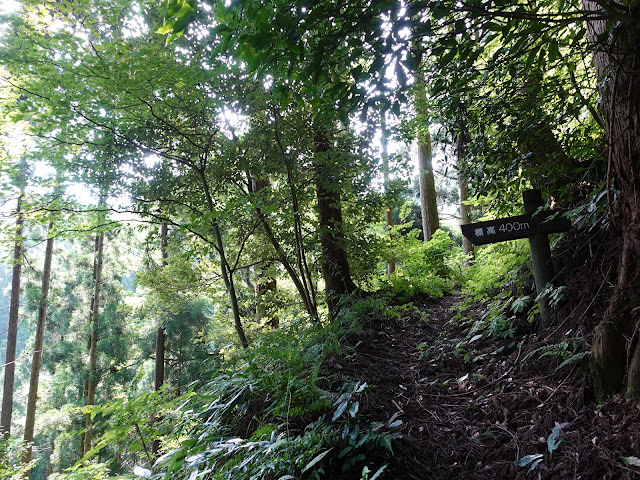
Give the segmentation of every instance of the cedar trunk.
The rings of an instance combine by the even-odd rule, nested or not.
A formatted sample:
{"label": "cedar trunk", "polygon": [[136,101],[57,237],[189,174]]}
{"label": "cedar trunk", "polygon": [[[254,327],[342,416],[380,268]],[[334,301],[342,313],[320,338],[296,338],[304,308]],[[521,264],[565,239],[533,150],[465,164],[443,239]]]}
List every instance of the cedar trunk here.
{"label": "cedar trunk", "polygon": [[[462,127],[457,140],[457,158],[458,180],[459,205],[460,219],[460,224],[465,225],[471,223],[471,208],[468,203],[468,184],[467,179],[464,173],[464,167],[466,151],[466,136]],[[462,238],[464,253],[468,260],[473,260],[475,251],[472,242],[463,235]]]}
{"label": "cedar trunk", "polygon": [[431,138],[427,129],[418,139],[418,159],[419,177],[420,201],[424,242],[429,241],[434,233],[439,227],[439,218],[437,208],[434,174],[432,164]]}
{"label": "cedar trunk", "polygon": [[[165,361],[166,339],[166,333],[163,326],[159,325],[157,329],[156,340],[155,378],[154,387],[155,391],[159,391],[164,383],[165,375]],[[168,265],[168,254],[167,250],[168,244],[168,227],[167,223],[163,223],[161,227],[161,244],[162,266],[165,267]],[[151,449],[152,454],[156,455],[158,453],[160,446],[160,438],[154,438]],[[157,421],[157,418],[153,418],[152,421]]]}
{"label": "cedar trunk", "polygon": [[328,307],[331,319],[335,319],[339,298],[356,290],[356,286],[351,277],[350,268],[345,248],[345,238],[344,234],[341,204],[340,186],[329,166],[330,143],[323,131],[317,131],[314,139],[316,156],[316,187],[319,227],[322,258],[322,268]]}
{"label": "cedar trunk", "polygon": [[[595,332],[592,351],[597,396],[601,399],[620,391],[624,385],[629,397],[640,398],[640,344],[637,333],[640,317],[640,137],[638,129],[640,121],[640,30],[637,15],[634,22],[607,22],[600,20],[587,22],[589,38],[595,48],[594,63],[599,81],[600,93],[609,152],[609,171],[608,180],[614,180],[617,193],[617,199],[611,198],[611,218],[621,254],[618,263],[617,280],[610,303],[604,317]],[[601,11],[601,7],[593,1],[583,0],[585,9]]]}
{"label": "cedar trunk", "polygon": [[[53,233],[54,224],[50,223],[48,230],[48,238],[46,243],[44,264],[42,276],[41,291],[41,298],[38,310],[38,314],[30,379],[29,391],[26,414],[24,437],[25,450],[23,454],[23,463],[27,464],[31,461],[32,455],[32,444],[34,437],[34,432],[39,378],[44,338],[44,333],[48,302],[48,296],[50,283],[54,242]],[[29,479],[29,473],[25,473],[25,478]]]}
{"label": "cedar trunk", "polygon": [[18,197],[16,212],[16,228],[13,261],[12,282],[6,347],[4,385],[3,389],[2,408],[0,415],[0,432],[6,439],[10,435],[13,407],[14,381],[15,379],[15,364],[19,310],[21,275],[23,248],[23,223],[22,202],[24,194],[24,189]]}
{"label": "cedar trunk", "polygon": [[[156,343],[155,381],[155,390],[158,391],[164,383],[165,373],[165,350],[166,334],[162,325],[159,325],[157,330]],[[168,256],[167,248],[168,244],[168,227],[167,223],[163,223],[161,227],[161,244],[162,266],[165,267],[169,264],[167,260]]]}
{"label": "cedar trunk", "polygon": [[[104,233],[100,232],[96,237],[95,243],[93,276],[94,280],[94,291],[92,296],[89,323],[90,332],[89,343],[89,370],[87,382],[87,400],[86,405],[91,408],[95,403],[96,374],[97,358],[97,344],[98,318],[102,279],[104,240]],[[89,411],[85,416],[85,433],[83,439],[82,450],[84,456],[91,449],[92,435],[92,415]],[[101,201],[100,205],[104,205]]]}
{"label": "cedar trunk", "polygon": [[[381,140],[382,148],[382,161],[383,165],[384,187],[385,194],[388,194],[389,186],[389,168],[388,145],[388,133],[385,116],[382,119],[381,130],[382,136]],[[393,207],[389,202],[385,208],[385,222],[387,231],[389,232],[393,226]],[[387,273],[390,275],[394,273],[396,268],[395,262],[393,260],[389,260],[387,266]]]}
{"label": "cedar trunk", "polygon": [[[433,234],[439,227],[439,219],[437,205],[434,174],[432,164],[432,155],[431,138],[428,125],[424,124],[417,132],[419,189],[423,236],[423,240],[426,242],[430,240]],[[426,118],[427,99],[426,92],[427,88],[424,73],[420,68],[420,59],[417,62],[417,78],[419,85],[416,96],[416,107],[424,122]]]}

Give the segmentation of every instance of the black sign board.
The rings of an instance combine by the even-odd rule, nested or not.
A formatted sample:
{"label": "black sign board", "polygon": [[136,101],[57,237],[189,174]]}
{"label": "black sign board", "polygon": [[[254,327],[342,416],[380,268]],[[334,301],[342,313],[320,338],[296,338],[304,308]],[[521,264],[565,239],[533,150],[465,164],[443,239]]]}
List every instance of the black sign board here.
{"label": "black sign board", "polygon": [[527,238],[539,233],[543,233],[547,234],[565,232],[571,229],[571,222],[558,211],[551,211],[547,210],[534,214],[527,214],[500,219],[463,225],[461,226],[463,235],[467,238],[475,245],[482,245],[523,238]]}
{"label": "black sign board", "polygon": [[549,313],[550,309],[548,302],[543,293],[547,285],[551,283],[554,277],[550,246],[547,234],[564,232],[570,230],[572,226],[570,220],[564,216],[561,211],[542,210],[543,202],[541,192],[537,190],[528,190],[523,192],[523,199],[525,214],[517,216],[461,226],[463,235],[475,245],[481,245],[522,238],[529,238],[536,289],[540,303],[540,320],[539,324],[541,328],[548,324],[550,317]]}

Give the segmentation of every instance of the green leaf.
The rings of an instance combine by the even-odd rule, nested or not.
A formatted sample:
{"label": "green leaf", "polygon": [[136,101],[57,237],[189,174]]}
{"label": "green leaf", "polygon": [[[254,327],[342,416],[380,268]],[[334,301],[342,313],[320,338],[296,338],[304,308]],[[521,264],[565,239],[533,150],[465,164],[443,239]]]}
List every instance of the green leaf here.
{"label": "green leaf", "polygon": [[334,413],[332,420],[333,421],[337,420],[344,412],[347,409],[348,405],[348,400],[344,400],[338,407]]}
{"label": "green leaf", "polygon": [[387,467],[388,465],[384,464],[386,465],[384,465],[376,471],[376,473],[372,476],[370,480],[374,480],[378,478],[384,471]]}
{"label": "green leaf", "polygon": [[392,445],[392,439],[391,435],[385,435],[381,440],[381,442],[382,446],[386,448],[389,452],[389,453],[393,454]]}
{"label": "green leaf", "polygon": [[568,365],[585,357],[589,355],[589,352],[580,352],[572,355],[565,360],[561,363],[555,368],[554,373],[558,372],[559,370]]}
{"label": "green leaf", "polygon": [[441,19],[447,16],[450,12],[448,8],[438,5],[431,11],[432,16],[436,19]]}
{"label": "green leaf", "polygon": [[155,32],[155,33],[162,34],[167,34],[173,32],[173,25],[171,24],[165,24],[157,29]]}
{"label": "green leaf", "polygon": [[339,453],[338,458],[339,459],[340,459],[347,455],[353,448],[352,446],[347,446]]}
{"label": "green leaf", "polygon": [[536,454],[528,455],[523,457],[516,462],[516,466],[521,467],[525,467],[530,464],[531,464],[530,468],[529,468],[528,472],[531,472],[543,459],[545,455],[538,453]]}
{"label": "green leaf", "polygon": [[249,42],[251,46],[258,50],[263,50],[266,46],[270,46],[273,42],[274,38],[272,34],[268,32],[262,32],[255,35],[250,38]]}
{"label": "green leaf", "polygon": [[547,439],[547,447],[550,454],[552,454],[559,446],[563,441],[558,439],[563,427],[567,424],[560,424],[556,423]]}
{"label": "green leaf", "polygon": [[640,467],[640,458],[633,456],[624,456],[619,458],[621,459],[621,460],[625,465],[630,466]]}
{"label": "green leaf", "polygon": [[165,15],[167,17],[173,17],[180,11],[181,7],[181,3],[176,0],[169,2]]}
{"label": "green leaf", "polygon": [[558,57],[559,52],[559,48],[557,40],[553,39],[551,39],[549,45],[548,54],[548,58],[549,62],[554,62]]}
{"label": "green leaf", "polygon": [[133,470],[134,475],[138,477],[146,478],[150,478],[152,474],[151,470],[141,467],[137,465],[134,465]]}
{"label": "green leaf", "polygon": [[526,307],[529,304],[530,300],[530,296],[526,296],[520,297],[516,299],[513,303],[511,307],[511,310],[515,313],[521,313]]}
{"label": "green leaf", "polygon": [[457,53],[457,50],[453,49],[451,49],[443,56],[438,60],[438,64],[440,68],[443,68],[447,66],[455,57]]}
{"label": "green leaf", "polygon": [[173,25],[173,34],[178,34],[182,33],[190,21],[192,16],[191,15],[187,15],[179,18]]}
{"label": "green leaf", "polygon": [[313,458],[304,468],[301,472],[302,473],[306,472],[307,471],[322,460],[333,448],[331,448]]}

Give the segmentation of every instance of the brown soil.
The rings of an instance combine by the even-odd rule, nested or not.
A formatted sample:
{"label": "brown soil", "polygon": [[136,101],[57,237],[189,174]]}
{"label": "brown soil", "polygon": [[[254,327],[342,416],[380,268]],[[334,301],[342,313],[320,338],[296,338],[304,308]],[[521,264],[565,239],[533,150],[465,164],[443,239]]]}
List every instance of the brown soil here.
{"label": "brown soil", "polygon": [[[461,300],[456,296],[450,296],[436,302],[423,299],[414,300],[417,309],[405,314],[397,326],[372,328],[360,337],[354,354],[340,360],[334,359],[330,368],[345,380],[366,382],[371,387],[360,400],[360,411],[372,421],[386,421],[396,413],[403,422],[401,437],[393,443],[394,454],[387,459],[389,466],[383,478],[401,479],[502,479],[525,478],[556,479],[623,479],[640,478],[640,467],[625,464],[622,457],[640,457],[640,406],[619,396],[597,406],[589,387],[588,358],[584,356],[555,371],[562,361],[559,355],[543,355],[542,346],[555,344],[574,335],[562,324],[544,333],[516,332],[513,339],[495,336],[467,341],[469,324],[456,317],[455,305]],[[542,461],[528,474],[529,467],[516,466],[519,459],[532,454],[541,454]],[[556,440],[561,442],[550,453],[547,440],[556,426],[561,431]],[[568,355],[584,351],[589,346],[573,344]],[[482,313],[470,308],[462,316],[473,319]]]}

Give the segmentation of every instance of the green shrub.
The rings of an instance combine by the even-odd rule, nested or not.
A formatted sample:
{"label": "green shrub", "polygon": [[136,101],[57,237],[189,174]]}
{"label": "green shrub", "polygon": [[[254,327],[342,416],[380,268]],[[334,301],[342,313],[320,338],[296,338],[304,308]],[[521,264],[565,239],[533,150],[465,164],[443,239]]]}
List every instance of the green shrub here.
{"label": "green shrub", "polygon": [[[477,299],[486,299],[507,285],[526,285],[526,279],[531,276],[531,269],[529,257],[529,248],[526,239],[489,245],[477,249],[474,264],[467,270],[463,284],[463,291],[468,295]],[[516,289],[521,293],[522,287]]]}
{"label": "green shrub", "polygon": [[0,480],[22,480],[25,473],[30,471],[35,466],[35,460],[33,460],[27,465],[21,463],[21,459],[23,451],[22,441],[16,441],[15,437],[4,438],[0,436]]}
{"label": "green shrub", "polygon": [[385,276],[381,283],[387,283],[393,295],[401,301],[406,301],[416,294],[425,294],[433,298],[440,298],[462,282],[462,266],[464,262],[464,257],[460,248],[447,232],[439,229],[433,235],[429,242],[424,242],[419,239],[420,230],[414,229],[402,235],[398,235],[387,254],[387,259],[395,262],[396,270],[389,278]]}

